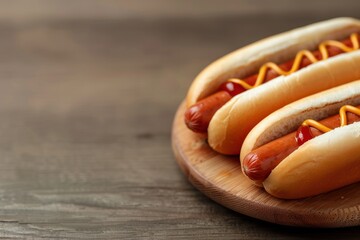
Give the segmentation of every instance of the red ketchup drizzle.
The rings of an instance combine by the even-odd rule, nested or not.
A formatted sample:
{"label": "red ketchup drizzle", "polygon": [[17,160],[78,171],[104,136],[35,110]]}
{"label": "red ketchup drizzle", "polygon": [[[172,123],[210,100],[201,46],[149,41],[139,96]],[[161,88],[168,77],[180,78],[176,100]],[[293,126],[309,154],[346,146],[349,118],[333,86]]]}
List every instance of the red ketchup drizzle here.
{"label": "red ketchup drizzle", "polygon": [[303,125],[299,127],[296,133],[295,139],[298,145],[300,146],[309,140],[315,137],[313,135],[311,132],[311,130],[309,126],[303,126]]}
{"label": "red ketchup drizzle", "polygon": [[227,81],[220,85],[218,91],[225,91],[227,92],[233,97],[247,90],[239,84],[238,84],[231,82]]}

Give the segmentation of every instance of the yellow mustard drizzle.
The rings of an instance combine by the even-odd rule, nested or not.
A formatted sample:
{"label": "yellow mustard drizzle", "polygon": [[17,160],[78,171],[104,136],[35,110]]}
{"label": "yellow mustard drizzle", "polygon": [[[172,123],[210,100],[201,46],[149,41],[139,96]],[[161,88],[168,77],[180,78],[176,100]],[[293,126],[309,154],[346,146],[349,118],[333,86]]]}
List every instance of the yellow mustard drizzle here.
{"label": "yellow mustard drizzle", "polygon": [[353,47],[352,48],[347,46],[341,42],[333,40],[327,40],[321,43],[318,47],[322,57],[319,61],[310,50],[302,50],[298,52],[295,58],[292,66],[289,71],[285,71],[280,68],[277,64],[270,62],[266,63],[262,65],[259,71],[256,81],[254,85],[249,84],[243,80],[236,78],[232,78],[227,81],[236,83],[240,85],[246,89],[250,89],[258,86],[263,83],[267,73],[268,69],[273,69],[277,74],[282,75],[288,75],[298,70],[299,70],[302,59],[306,57],[313,63],[323,60],[329,59],[327,48],[325,47],[330,46],[336,47],[340,49],[344,52],[350,52],[359,49],[358,33],[353,33],[350,37],[351,42]]}
{"label": "yellow mustard drizzle", "polygon": [[[349,112],[350,112],[359,116],[360,116],[360,109],[356,107],[349,105],[345,105],[341,107],[339,111],[340,121],[340,127],[347,125],[347,117],[346,113]],[[302,126],[306,126],[313,127],[325,133],[331,130],[333,130],[332,129],[312,119],[306,119],[302,124]]]}

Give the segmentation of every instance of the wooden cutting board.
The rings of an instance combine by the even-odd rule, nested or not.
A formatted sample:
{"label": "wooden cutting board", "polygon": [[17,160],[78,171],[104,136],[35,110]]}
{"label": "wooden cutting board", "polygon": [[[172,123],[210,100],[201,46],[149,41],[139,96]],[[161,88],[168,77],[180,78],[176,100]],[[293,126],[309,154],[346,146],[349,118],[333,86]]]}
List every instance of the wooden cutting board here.
{"label": "wooden cutting board", "polygon": [[360,183],[354,184],[335,191],[309,198],[298,200],[284,200],[275,198],[268,194],[261,188],[254,185],[242,174],[239,161],[238,156],[229,157],[217,153],[210,148],[207,143],[204,135],[196,134],[187,129],[183,120],[183,114],[185,110],[185,104],[184,102],[179,106],[174,120],[172,132],[172,145],[175,156],[180,167],[191,183],[204,194],[218,203],[235,211],[252,217],[274,223],[285,225],[307,227],[335,227],[356,226],[360,226]]}

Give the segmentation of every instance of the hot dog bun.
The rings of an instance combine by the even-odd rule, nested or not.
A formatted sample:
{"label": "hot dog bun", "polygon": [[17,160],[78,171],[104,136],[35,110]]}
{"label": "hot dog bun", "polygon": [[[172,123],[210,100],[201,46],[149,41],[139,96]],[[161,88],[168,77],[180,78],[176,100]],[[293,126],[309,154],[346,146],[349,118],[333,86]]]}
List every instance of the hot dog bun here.
{"label": "hot dog bun", "polygon": [[313,49],[321,42],[328,39],[340,39],[345,37],[352,33],[360,31],[360,22],[352,18],[337,18],[313,24],[266,38],[230,53],[212,63],[207,67],[195,78],[190,87],[186,99],[188,107],[199,100],[215,92],[219,85],[230,78],[237,77],[242,78],[255,72],[263,64],[270,61],[277,62],[282,62],[288,60],[290,56],[294,56],[299,50],[306,49]]}
{"label": "hot dog bun", "polygon": [[[271,173],[262,184],[267,192],[279,198],[293,199],[307,197],[330,191],[346,185],[360,181],[360,123],[354,123],[349,125],[335,129],[327,133],[308,141],[283,160]],[[264,119],[256,126],[252,129],[246,138],[242,147],[240,157],[241,165],[246,155],[252,150],[260,146],[297,129],[305,119],[311,118],[317,120],[336,114],[341,106],[348,104],[353,105],[360,105],[360,80],[359,80],[318,93],[294,102],[274,112]]]}
{"label": "hot dog bun", "polygon": [[[291,102],[314,93],[360,78],[360,72],[357,67],[360,63],[360,53],[347,53],[309,66],[285,77],[281,76],[267,83],[236,96],[216,112],[208,127],[208,141],[210,146],[218,152],[225,154],[238,154],[243,141],[248,132],[263,118],[275,110]],[[329,39],[341,39],[355,32],[360,32],[360,21],[350,18],[337,18],[300,28],[265,39],[231,53],[216,61],[203,70],[192,83],[187,96],[187,105],[189,106],[212,93],[218,88],[220,84],[233,77],[241,78],[253,73],[263,64],[270,61],[275,63],[287,60],[303,49],[315,49],[320,42]]]}
{"label": "hot dog bun", "polygon": [[265,190],[274,196],[287,199],[294,199],[312,196],[323,193],[360,181],[360,123],[358,122],[331,131],[307,142],[277,166],[263,183]]}
{"label": "hot dog bun", "polygon": [[281,76],[260,86],[245,92],[234,97],[221,108],[217,111],[210,122],[208,130],[208,141],[210,146],[217,151],[224,154],[238,154],[245,138],[252,128],[264,118],[271,113],[280,108],[292,102],[315,93],[347,83],[360,78],[360,51],[355,51],[350,53],[342,54],[324,61],[316,63],[287,76]]}

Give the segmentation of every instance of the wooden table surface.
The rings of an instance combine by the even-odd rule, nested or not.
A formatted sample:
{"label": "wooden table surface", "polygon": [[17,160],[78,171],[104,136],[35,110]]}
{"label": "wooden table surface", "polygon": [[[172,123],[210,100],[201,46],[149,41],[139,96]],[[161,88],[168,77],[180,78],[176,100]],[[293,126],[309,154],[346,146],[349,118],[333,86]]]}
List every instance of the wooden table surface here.
{"label": "wooden table surface", "polygon": [[171,126],[176,109],[185,96],[188,87],[198,72],[213,60],[241,46],[270,35],[317,21],[339,16],[359,17],[360,1],[228,1],[225,5],[218,1],[168,1],[164,0],[142,1],[64,1],[0,1],[0,232],[0,238],[50,239],[54,238],[105,239],[286,239],[319,238],[330,239],[359,238],[360,227],[337,229],[302,229],[276,225],[250,218],[232,211],[210,200],[190,184],[175,161],[171,147]]}

